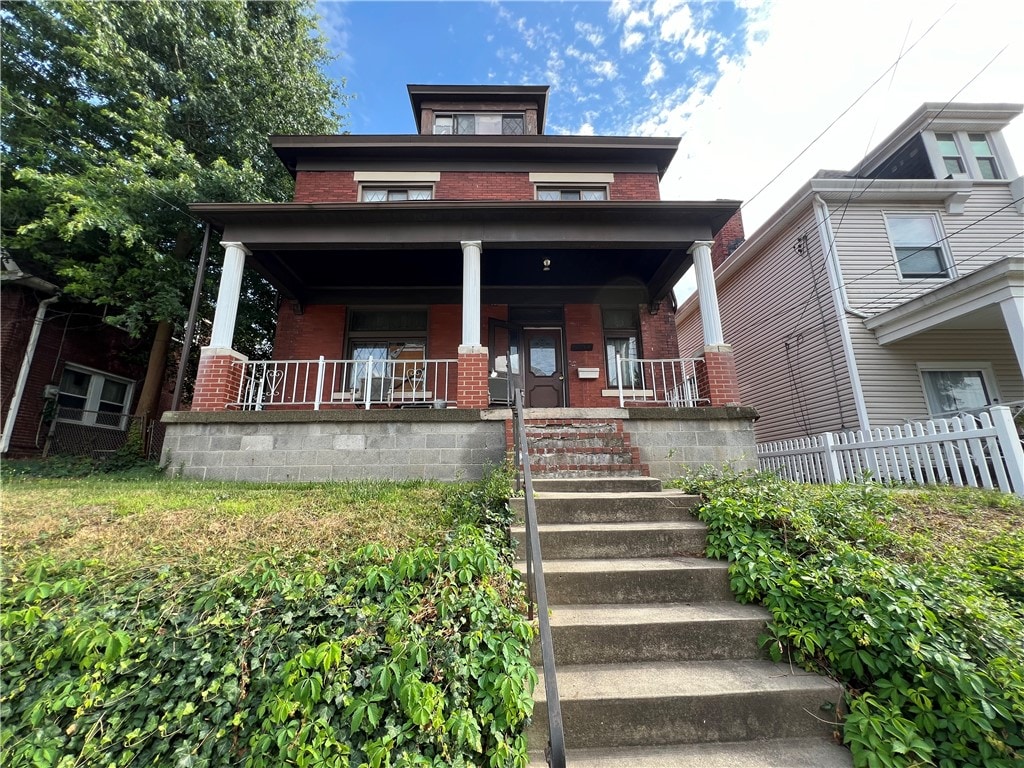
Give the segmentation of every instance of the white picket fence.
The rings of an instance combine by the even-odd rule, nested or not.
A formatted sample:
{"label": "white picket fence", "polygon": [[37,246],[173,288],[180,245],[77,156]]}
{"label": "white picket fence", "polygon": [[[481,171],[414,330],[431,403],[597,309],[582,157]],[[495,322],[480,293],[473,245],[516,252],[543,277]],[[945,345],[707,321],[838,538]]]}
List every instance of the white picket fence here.
{"label": "white picket fence", "polygon": [[1024,496],[1024,451],[1009,408],[998,406],[976,415],[874,428],[869,431],[826,433],[813,437],[758,444],[757,449],[760,469],[776,473],[788,480],[813,483],[856,482],[866,479],[889,483],[944,484],[995,489]]}

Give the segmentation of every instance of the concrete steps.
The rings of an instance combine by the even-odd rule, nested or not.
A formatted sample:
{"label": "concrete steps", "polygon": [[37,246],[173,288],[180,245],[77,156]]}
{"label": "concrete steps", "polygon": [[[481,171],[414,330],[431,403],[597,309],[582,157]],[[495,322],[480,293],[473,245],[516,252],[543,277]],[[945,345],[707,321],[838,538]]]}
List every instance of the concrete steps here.
{"label": "concrete steps", "polygon": [[[769,615],[761,607],[737,605],[731,594],[726,563],[702,558],[705,526],[690,514],[697,500],[677,492],[661,490],[659,481],[649,478],[578,477],[535,480],[539,526],[568,759],[573,768],[700,766],[704,768],[770,768],[850,768],[850,753],[831,740],[841,689],[830,680],[765,660],[757,642]],[[545,765],[541,754],[547,742],[547,714],[539,647],[532,649],[541,681],[535,690],[535,713],[527,732],[533,766]],[[520,526],[512,530],[523,556],[525,530]],[[512,500],[522,515],[523,500]]]}

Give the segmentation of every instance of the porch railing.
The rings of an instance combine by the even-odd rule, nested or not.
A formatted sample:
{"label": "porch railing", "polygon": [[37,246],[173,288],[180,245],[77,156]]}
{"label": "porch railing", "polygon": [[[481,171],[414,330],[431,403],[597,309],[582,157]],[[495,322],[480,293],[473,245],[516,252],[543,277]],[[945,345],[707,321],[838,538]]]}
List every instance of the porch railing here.
{"label": "porch railing", "polygon": [[774,472],[789,480],[812,483],[856,482],[868,479],[889,483],[944,484],[995,489],[1024,496],[1024,451],[1009,408],[999,405],[966,420],[959,417],[875,428],[869,431],[826,433],[818,436],[759,444],[757,450],[760,468]]}
{"label": "porch railing", "polygon": [[698,365],[703,365],[703,360],[696,358],[666,359],[649,359],[627,358],[616,355],[617,378],[620,407],[625,407],[626,403],[643,403],[673,407],[693,407],[711,402],[701,393],[698,374]]}
{"label": "porch railing", "polygon": [[277,406],[308,406],[317,411],[323,406],[354,405],[367,409],[374,405],[424,407],[446,407],[456,390],[457,360],[442,359],[422,360],[329,360],[321,357],[317,360],[250,361],[242,364],[243,370],[236,405],[245,410],[257,410]]}

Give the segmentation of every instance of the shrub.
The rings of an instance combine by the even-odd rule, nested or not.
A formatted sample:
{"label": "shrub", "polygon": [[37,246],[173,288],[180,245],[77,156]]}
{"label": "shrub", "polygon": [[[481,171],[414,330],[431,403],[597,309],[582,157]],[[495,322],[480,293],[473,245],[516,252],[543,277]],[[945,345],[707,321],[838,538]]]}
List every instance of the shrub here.
{"label": "shrub", "polygon": [[786,655],[804,667],[825,672],[846,684],[848,713],[842,728],[856,766],[917,766],[1010,768],[1024,761],[1024,615],[1020,585],[1012,576],[1020,569],[1021,552],[1001,538],[962,547],[959,551],[905,562],[896,555],[913,549],[913,545],[881,522],[899,512],[889,491],[874,485],[799,486],[770,475],[697,475],[683,480],[683,486],[706,497],[697,514],[708,524],[708,555],[729,558],[732,587],[741,602],[761,602],[773,615],[764,642],[774,660]]}

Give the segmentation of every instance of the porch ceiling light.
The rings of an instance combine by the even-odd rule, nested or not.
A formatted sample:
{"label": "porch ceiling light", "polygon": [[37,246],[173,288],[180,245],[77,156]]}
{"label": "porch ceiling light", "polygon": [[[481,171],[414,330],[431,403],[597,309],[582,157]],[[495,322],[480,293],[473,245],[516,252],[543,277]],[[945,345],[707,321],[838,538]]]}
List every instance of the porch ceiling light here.
{"label": "porch ceiling light", "polygon": [[542,271],[550,271],[551,261],[548,257],[542,260]]}

